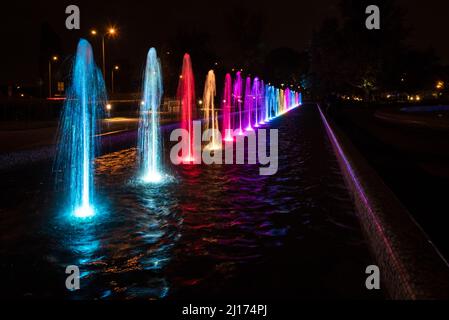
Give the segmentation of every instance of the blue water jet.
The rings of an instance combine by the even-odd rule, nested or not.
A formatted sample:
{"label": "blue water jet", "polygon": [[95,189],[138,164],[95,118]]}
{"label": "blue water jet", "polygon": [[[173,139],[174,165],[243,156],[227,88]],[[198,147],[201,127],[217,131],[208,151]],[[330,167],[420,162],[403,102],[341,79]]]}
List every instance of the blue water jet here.
{"label": "blue water jet", "polygon": [[140,107],[140,111],[138,135],[138,157],[143,182],[159,183],[163,178],[161,171],[162,167],[161,151],[162,147],[161,139],[159,110],[163,92],[161,66],[155,49],[151,48],[148,53],[145,70],[143,84],[143,93]]}
{"label": "blue water jet", "polygon": [[62,176],[65,190],[69,193],[67,199],[69,209],[72,216],[83,218],[90,217],[95,214],[94,207],[93,169],[96,150],[96,124],[98,115],[105,105],[106,99],[106,91],[104,81],[101,73],[94,61],[92,48],[88,41],[81,39],[78,45],[75,59],[72,70],[72,77],[63,108],[59,128],[59,133],[56,162],[57,173]]}

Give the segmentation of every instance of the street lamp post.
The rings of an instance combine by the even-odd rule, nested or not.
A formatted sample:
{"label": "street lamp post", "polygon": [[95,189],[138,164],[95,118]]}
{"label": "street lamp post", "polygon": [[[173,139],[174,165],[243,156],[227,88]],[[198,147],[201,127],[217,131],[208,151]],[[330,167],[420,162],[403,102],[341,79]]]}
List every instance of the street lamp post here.
{"label": "street lamp post", "polygon": [[111,73],[111,93],[114,93],[114,71],[118,71],[120,69],[118,65],[115,65],[112,70]]}
{"label": "street lamp post", "polygon": [[58,57],[56,56],[52,56],[48,63],[49,79],[49,98],[53,97],[52,96],[52,62],[56,62],[58,59]]}
{"label": "street lamp post", "polygon": [[[106,67],[105,48],[105,37],[108,36],[112,37],[112,36],[116,35],[117,31],[114,27],[110,27],[106,32],[101,35],[102,43],[102,66],[103,76],[106,80]],[[95,36],[99,33],[94,29],[92,30],[91,31],[91,35]]]}

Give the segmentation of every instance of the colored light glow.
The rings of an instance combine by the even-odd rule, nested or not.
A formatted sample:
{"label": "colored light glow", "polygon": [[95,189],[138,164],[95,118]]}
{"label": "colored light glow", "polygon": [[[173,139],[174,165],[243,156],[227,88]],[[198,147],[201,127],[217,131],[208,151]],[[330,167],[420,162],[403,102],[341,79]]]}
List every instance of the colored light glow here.
{"label": "colored light glow", "polygon": [[205,148],[205,150],[213,151],[216,150],[220,150],[222,147],[222,145],[217,143],[212,142],[208,144]]}
{"label": "colored light glow", "polygon": [[236,75],[233,87],[233,96],[232,94],[233,104],[234,110],[238,110],[238,120],[235,120],[235,126],[236,128],[238,124],[239,131],[239,135],[243,135],[242,122],[243,121],[242,116],[243,118],[242,109],[242,101],[243,81],[241,76],[241,72],[237,72]]}
{"label": "colored light glow", "polygon": [[[253,98],[253,103],[252,108],[254,115],[254,127],[259,127],[258,121],[259,117],[259,110],[260,90],[260,83],[259,78],[256,77],[253,82],[253,86],[252,89],[251,94]],[[249,124],[250,126],[253,120],[251,118]],[[252,115],[250,113],[250,119]]]}
{"label": "colored light glow", "polygon": [[187,157],[182,157],[181,159],[182,161],[180,162],[187,164],[191,163],[195,161],[195,158],[192,156],[185,156]]}
{"label": "colored light glow", "polygon": [[76,209],[75,209],[74,213],[75,217],[80,218],[87,218],[92,217],[95,215],[94,210],[92,207],[83,205],[83,206]]}
{"label": "colored light glow", "polygon": [[181,103],[181,128],[185,130],[189,133],[188,150],[186,155],[183,154],[182,157],[184,162],[190,162],[194,161],[193,156],[195,153],[195,148],[193,138],[193,120],[195,116],[194,112],[195,110],[195,89],[192,65],[190,55],[186,53],[183,58],[182,73],[179,80],[178,89],[177,93],[178,99]]}
{"label": "colored light glow", "polygon": [[210,70],[207,75],[204,90],[203,98],[205,117],[205,130],[212,130],[212,138],[210,144],[206,147],[208,151],[209,150],[217,150],[221,149],[221,145],[218,142],[218,138],[217,134],[218,128],[218,115],[215,109],[215,103],[214,103],[216,92],[216,88],[215,75],[213,70]]}
{"label": "colored light glow", "polygon": [[144,176],[143,176],[142,180],[147,183],[159,183],[163,181],[163,176],[158,172],[151,172]]}
{"label": "colored light glow", "polygon": [[251,87],[251,78],[247,76],[246,80],[245,91],[244,110],[245,110],[247,126],[245,130],[248,131],[253,131],[252,124],[252,108],[254,97],[252,96]]}
{"label": "colored light glow", "polygon": [[231,76],[228,72],[225,77],[225,81],[223,93],[222,112],[222,129],[225,134],[224,141],[233,141],[232,132],[232,124],[231,120],[232,106],[232,81]]}

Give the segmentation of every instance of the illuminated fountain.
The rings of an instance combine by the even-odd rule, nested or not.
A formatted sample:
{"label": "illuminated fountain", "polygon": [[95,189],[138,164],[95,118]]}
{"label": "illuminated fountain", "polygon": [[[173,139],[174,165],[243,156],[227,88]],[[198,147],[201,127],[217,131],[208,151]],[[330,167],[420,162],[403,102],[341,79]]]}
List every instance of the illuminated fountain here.
{"label": "illuminated fountain", "polygon": [[265,123],[265,119],[266,111],[265,113],[266,108],[265,101],[265,85],[263,80],[260,81],[259,92],[259,103],[258,101],[259,109],[259,118],[258,116],[259,121],[259,125],[264,125]]}
{"label": "illuminated fountain", "polygon": [[73,65],[71,84],[67,92],[67,96],[63,108],[60,123],[56,162],[57,172],[61,174],[67,191],[69,192],[68,201],[69,210],[72,215],[82,218],[90,217],[95,214],[94,205],[93,170],[95,154],[95,141],[97,115],[105,104],[106,98],[106,92],[103,78],[101,73],[95,64],[91,45],[86,40],[81,39],[78,45],[75,61]]}
{"label": "illuminated fountain", "polygon": [[140,109],[138,136],[138,158],[143,181],[148,182],[158,182],[162,181],[161,164],[162,145],[161,141],[160,124],[159,109],[161,102],[163,92],[161,68],[160,63],[155,49],[151,48],[148,53],[145,70],[143,84],[143,91]]}
{"label": "illuminated fountain", "polygon": [[195,90],[194,79],[190,55],[186,53],[183,59],[182,71],[179,82],[178,87],[177,95],[179,100],[181,104],[181,128],[185,130],[189,133],[188,142],[187,154],[182,154],[182,161],[185,163],[190,163],[194,161],[194,156],[195,152],[194,148],[193,129],[193,122],[195,115]]}
{"label": "illuminated fountain", "polygon": [[273,116],[274,118],[278,116],[279,112],[279,89],[277,88],[272,88],[274,89],[273,100],[273,112],[274,110]]}
{"label": "illuminated fountain", "polygon": [[237,72],[236,75],[233,88],[233,100],[234,110],[238,110],[238,121],[236,121],[236,127],[238,122],[238,135],[243,135],[243,130],[242,126],[243,118],[242,120],[243,115],[242,110],[242,104],[243,96],[242,98],[243,90],[243,81],[241,76],[241,72]]}
{"label": "illuminated fountain", "polygon": [[266,85],[265,88],[265,115],[264,122],[266,123],[270,121],[271,113],[272,95],[272,88],[270,85]]}
{"label": "illuminated fountain", "polygon": [[215,75],[213,70],[210,70],[207,75],[204,89],[203,98],[203,106],[205,114],[205,130],[212,130],[212,137],[211,141],[205,148],[208,150],[217,150],[221,148],[221,140],[220,142],[217,135],[218,125],[218,114],[215,110],[215,104],[216,88]]}
{"label": "illuminated fountain", "polygon": [[284,93],[284,110],[285,112],[288,111],[291,106],[290,101],[290,89],[288,88],[287,87]]}
{"label": "illuminated fountain", "polygon": [[[254,123],[254,127],[259,127],[259,121],[258,123],[259,115],[258,117],[259,109],[258,103],[259,105],[259,98],[260,84],[259,78],[256,77],[253,82],[252,93],[253,103],[252,108],[251,108],[255,118]],[[250,112],[250,116],[251,118],[251,114]]]}
{"label": "illuminated fountain", "polygon": [[252,124],[252,111],[253,99],[251,87],[251,79],[252,78],[248,77],[246,78],[245,91],[244,109],[245,111],[247,124],[246,131],[253,131]]}
{"label": "illuminated fountain", "polygon": [[278,116],[282,115],[285,111],[284,112],[285,105],[284,90],[282,89],[279,90],[278,100],[279,108],[278,112]]}
{"label": "illuminated fountain", "polygon": [[233,141],[232,126],[231,120],[232,98],[231,99],[232,93],[232,80],[230,74],[226,74],[222,101],[223,125],[222,129],[225,136],[224,139],[226,141]]}

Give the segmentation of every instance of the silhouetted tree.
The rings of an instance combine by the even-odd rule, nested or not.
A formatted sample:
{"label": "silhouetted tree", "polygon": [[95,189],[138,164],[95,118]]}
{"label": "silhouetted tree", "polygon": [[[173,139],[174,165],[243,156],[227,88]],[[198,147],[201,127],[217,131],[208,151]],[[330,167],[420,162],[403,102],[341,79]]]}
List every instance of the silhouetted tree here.
{"label": "silhouetted tree", "polygon": [[[187,29],[180,29],[178,33],[173,37],[165,47],[164,53],[161,55],[164,69],[164,81],[167,94],[172,95],[173,96],[176,92],[179,74],[182,65],[182,61],[184,53],[189,53],[192,59],[192,64],[196,79],[203,79],[209,70],[215,67],[215,62],[217,61],[217,57],[214,51],[211,47],[209,34],[195,27],[190,27]],[[197,90],[203,89],[196,86]],[[196,94],[200,94],[199,90]]]}
{"label": "silhouetted tree", "polygon": [[263,71],[263,59],[265,51],[265,45],[263,41],[264,29],[264,16],[259,12],[253,12],[243,7],[235,7],[230,13],[227,20],[229,24],[228,32],[233,48],[233,53],[235,54],[234,61],[238,62],[240,67],[244,68],[246,71],[259,74]]}
{"label": "silhouetted tree", "polygon": [[[407,35],[407,31],[403,24],[403,14],[394,0],[379,0],[375,1],[355,0],[342,0],[340,4],[341,20],[333,19],[326,20],[321,28],[314,35],[311,47],[312,67],[311,67],[315,85],[321,94],[331,91],[343,93],[363,92],[367,97],[371,97],[373,93],[380,89],[386,90],[392,88],[392,83],[387,79],[398,79],[401,71],[398,67],[400,61],[407,50],[404,44]],[[372,4],[377,4],[381,11],[381,30],[368,30],[365,25],[366,18],[365,9]]]}
{"label": "silhouetted tree", "polygon": [[[48,63],[52,56],[55,55],[62,56],[63,51],[61,38],[48,23],[43,23],[41,26],[40,44],[39,59],[39,70],[40,84],[46,84],[46,88],[48,85]],[[44,91],[39,94],[43,95]]]}
{"label": "silhouetted tree", "polygon": [[287,84],[300,84],[303,77],[307,74],[309,67],[309,57],[307,52],[300,53],[293,49],[289,48],[279,48],[270,52],[266,58],[265,63],[265,69],[264,76],[270,81],[278,83],[284,82]]}

